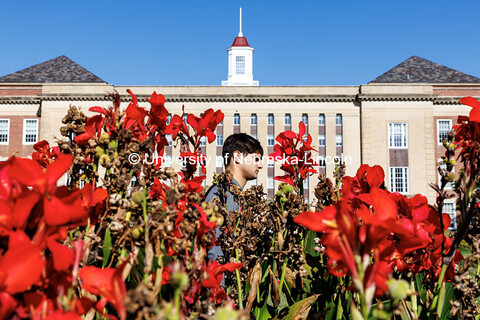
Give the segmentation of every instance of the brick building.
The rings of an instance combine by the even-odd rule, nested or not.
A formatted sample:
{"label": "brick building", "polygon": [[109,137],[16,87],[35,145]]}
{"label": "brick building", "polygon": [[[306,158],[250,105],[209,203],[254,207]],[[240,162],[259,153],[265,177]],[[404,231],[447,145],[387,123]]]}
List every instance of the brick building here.
{"label": "brick building", "polygon": [[[87,115],[89,106],[109,106],[108,94],[115,90],[120,93],[125,107],[130,98],[125,89],[130,88],[139,98],[141,105],[148,107],[146,99],[154,91],[165,95],[167,110],[180,114],[184,104],[186,113],[199,114],[208,108],[221,109],[225,114],[224,122],[217,129],[217,142],[201,147],[208,157],[213,159],[221,154],[223,140],[233,132],[245,132],[259,138],[267,154],[273,151],[274,139],[281,132],[288,129],[297,130],[299,121],[304,121],[319,152],[319,172],[331,177],[334,168],[333,157],[341,157],[347,166],[347,175],[353,175],[361,164],[380,164],[385,170],[387,188],[409,195],[422,193],[432,202],[436,194],[427,184],[438,181],[437,162],[443,153],[441,140],[450,130],[459,114],[468,114],[470,108],[459,104],[458,99],[469,94],[480,98],[480,79],[415,56],[408,59],[367,84],[358,86],[280,86],[234,85],[230,82],[223,86],[118,86],[107,83],[65,56],[62,56],[0,78],[0,157],[5,158],[13,154],[30,156],[34,142],[45,139],[53,143],[58,134],[62,119],[71,104],[81,108]],[[271,197],[279,184],[272,177],[282,174],[278,164],[266,162],[255,183],[262,183]],[[221,164],[213,160],[207,165],[207,184],[211,181],[213,174],[222,170]],[[318,178],[314,176],[305,181],[306,194],[311,198]],[[178,156],[178,150],[167,146],[166,155],[170,160]],[[454,202],[444,207],[454,216]],[[230,73],[243,69],[230,67]],[[238,59],[230,59],[234,64]]]}

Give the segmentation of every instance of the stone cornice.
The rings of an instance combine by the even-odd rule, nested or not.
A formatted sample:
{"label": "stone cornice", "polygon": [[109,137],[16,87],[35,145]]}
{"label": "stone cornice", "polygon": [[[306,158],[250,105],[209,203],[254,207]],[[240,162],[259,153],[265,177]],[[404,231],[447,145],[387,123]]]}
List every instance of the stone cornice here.
{"label": "stone cornice", "polygon": [[[355,96],[351,95],[347,96],[331,95],[332,96],[326,95],[165,95],[166,102],[179,102],[177,103],[186,102],[265,102],[269,103],[282,102],[355,102]],[[147,102],[146,98],[151,96],[147,96],[137,95],[139,102]],[[126,102],[130,101],[130,96],[126,95],[122,95],[121,98],[122,102]]]}
{"label": "stone cornice", "polygon": [[435,96],[430,94],[422,95],[415,94],[413,95],[404,94],[400,95],[395,95],[375,94],[359,94],[358,96],[358,100],[361,101],[433,101],[435,98]]}
{"label": "stone cornice", "polygon": [[0,105],[3,104],[41,104],[41,99],[37,97],[22,97],[9,96],[5,97],[0,97]]}

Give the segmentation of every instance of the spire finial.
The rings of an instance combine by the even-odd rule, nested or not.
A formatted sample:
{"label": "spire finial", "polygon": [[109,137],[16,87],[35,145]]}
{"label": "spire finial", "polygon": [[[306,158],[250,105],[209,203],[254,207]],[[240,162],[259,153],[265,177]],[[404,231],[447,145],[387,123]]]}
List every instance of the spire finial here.
{"label": "spire finial", "polygon": [[239,27],[239,32],[238,36],[241,37],[243,37],[242,28],[242,7],[240,7],[240,12]]}

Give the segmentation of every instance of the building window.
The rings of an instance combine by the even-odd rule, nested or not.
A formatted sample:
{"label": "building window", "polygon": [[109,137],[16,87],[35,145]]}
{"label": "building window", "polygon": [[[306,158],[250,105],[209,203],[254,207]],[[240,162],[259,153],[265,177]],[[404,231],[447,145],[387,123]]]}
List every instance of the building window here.
{"label": "building window", "polygon": [[440,119],[438,120],[437,121],[437,130],[438,134],[437,135],[438,139],[438,144],[443,144],[443,140],[446,139],[452,128],[452,120],[448,119]]}
{"label": "building window", "polygon": [[170,155],[165,155],[164,159],[164,163],[165,167],[172,167],[173,162],[172,161],[172,156]]}
{"label": "building window", "polygon": [[308,114],[302,114],[302,121],[307,127],[308,125]]}
{"label": "building window", "polygon": [[250,180],[250,185],[251,187],[256,186],[257,186],[257,179],[253,179],[255,180]]}
{"label": "building window", "polygon": [[172,146],[172,141],[173,143],[172,139],[172,135],[170,134],[169,134],[165,135],[165,136],[168,142],[168,146]]}
{"label": "building window", "polygon": [[10,120],[8,119],[0,119],[0,144],[8,144],[9,142],[9,128]]}
{"label": "building window", "polygon": [[236,74],[245,74],[245,56],[236,56]]}
{"label": "building window", "polygon": [[185,113],[183,116],[183,121],[187,124],[188,124],[187,120],[188,114]]}
{"label": "building window", "polygon": [[407,143],[408,132],[407,127],[407,123],[389,123],[389,147],[392,148],[407,148],[408,144]]}
{"label": "building window", "polygon": [[206,146],[206,142],[207,140],[205,136],[202,136],[200,140],[200,146]]}
{"label": "building window", "polygon": [[172,117],[172,115],[170,114],[168,114],[167,119],[167,125],[170,124]]}
{"label": "building window", "polygon": [[268,114],[267,123],[269,125],[274,125],[274,115],[272,114]]}
{"label": "building window", "polygon": [[451,223],[449,227],[450,230],[455,230],[456,228],[456,206],[455,202],[444,202],[442,209],[442,213],[444,213],[448,214],[451,218]]}
{"label": "building window", "polygon": [[235,115],[234,113],[234,125],[240,125],[240,116],[237,112]]}
{"label": "building window", "polygon": [[304,179],[303,180],[303,188],[304,190],[308,189],[309,185],[309,178],[308,176]]}
{"label": "building window", "polygon": [[217,134],[217,141],[216,145],[219,146],[223,146],[223,134]]}
{"label": "building window", "polygon": [[292,125],[291,124],[291,114],[285,114],[284,124],[288,126]]}
{"label": "building window", "polygon": [[23,144],[34,144],[37,142],[38,138],[38,119],[24,119],[23,134]]}
{"label": "building window", "polygon": [[268,137],[267,140],[267,146],[274,146],[275,143],[273,134],[268,134],[267,137]]}
{"label": "building window", "polygon": [[255,138],[253,139],[258,139],[257,134],[251,134],[251,137]]}
{"label": "building window", "polygon": [[273,189],[274,187],[274,181],[273,177],[269,176],[267,180],[267,188],[269,189]]}
{"label": "building window", "polygon": [[251,119],[250,123],[252,126],[256,126],[257,124],[257,115],[255,114],[251,114]]}
{"label": "building window", "polygon": [[325,167],[326,165],[325,157],[321,156],[319,157],[318,158],[319,166],[321,167]]}
{"label": "building window", "polygon": [[273,158],[274,157],[268,157],[267,162],[267,167],[274,167],[274,162],[275,162]]}
{"label": "building window", "polygon": [[318,125],[320,126],[324,126],[325,124],[325,115],[323,114],[319,114]]}
{"label": "building window", "polygon": [[336,146],[339,147],[343,146],[343,136],[341,135],[336,135]]}
{"label": "building window", "polygon": [[224,158],[221,156],[216,156],[216,166],[217,168],[221,167],[219,168],[223,167],[224,162]]}
{"label": "building window", "polygon": [[337,114],[336,117],[336,125],[338,125],[338,126],[343,124],[342,114],[341,116],[341,114]]}
{"label": "building window", "polygon": [[322,134],[320,135],[319,136],[319,146],[325,146],[326,143],[325,136],[326,135]]}
{"label": "building window", "polygon": [[390,186],[391,192],[397,192],[405,194],[408,194],[408,167],[391,167],[390,170]]}

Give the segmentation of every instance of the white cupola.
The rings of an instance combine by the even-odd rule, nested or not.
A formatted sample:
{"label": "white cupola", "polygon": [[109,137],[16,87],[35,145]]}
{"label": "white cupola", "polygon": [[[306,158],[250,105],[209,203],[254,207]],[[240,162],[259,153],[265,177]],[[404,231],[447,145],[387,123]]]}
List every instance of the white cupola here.
{"label": "white cupola", "polygon": [[242,29],[242,8],[240,8],[239,33],[235,39],[231,47],[227,48],[228,58],[228,81],[222,81],[222,86],[258,86],[259,82],[253,80],[253,56],[254,48],[249,46],[247,39],[243,36]]}

